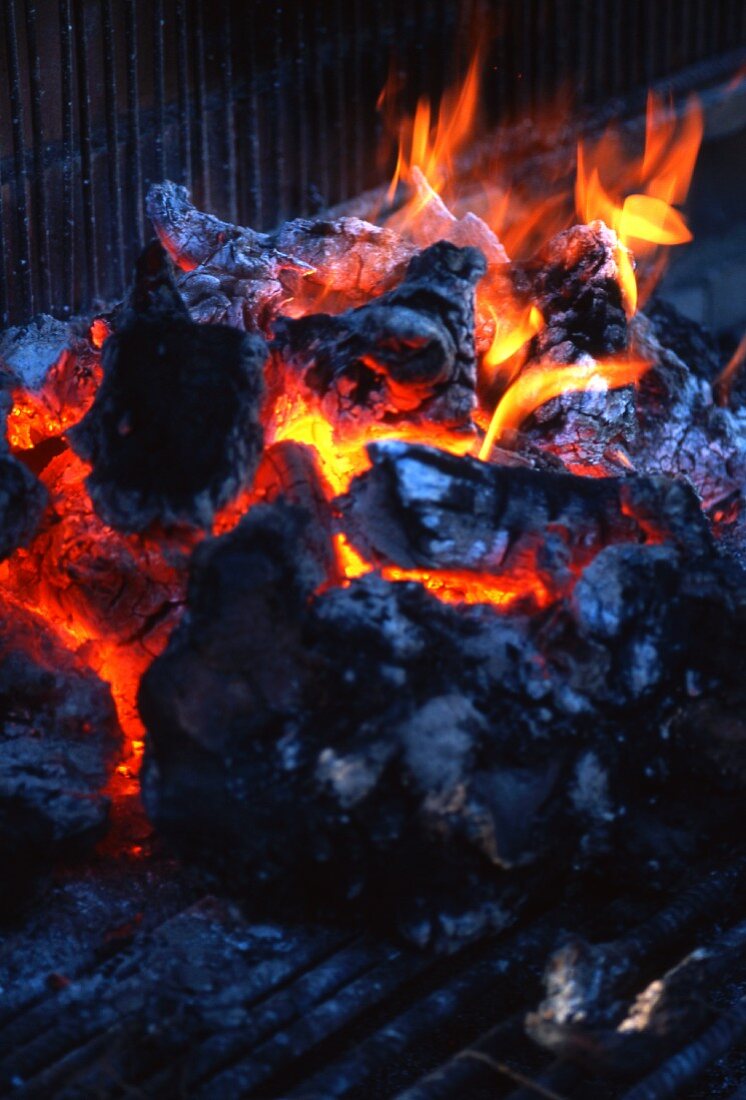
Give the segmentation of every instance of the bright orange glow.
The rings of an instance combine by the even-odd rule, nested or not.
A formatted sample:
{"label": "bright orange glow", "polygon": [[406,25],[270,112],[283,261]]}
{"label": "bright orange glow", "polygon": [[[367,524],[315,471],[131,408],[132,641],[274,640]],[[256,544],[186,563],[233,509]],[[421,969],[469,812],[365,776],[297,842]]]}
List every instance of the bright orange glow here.
{"label": "bright orange glow", "polygon": [[489,304],[487,307],[493,318],[495,325],[495,333],[491,345],[482,360],[482,373],[490,383],[494,381],[501,367],[532,339],[544,326],[544,319],[537,307],[532,305],[515,316],[500,317]]}
{"label": "bright orange glow", "polygon": [[[631,259],[625,249],[630,245],[639,257],[651,257],[657,247],[681,244],[691,240],[691,234],[682,215],[675,207],[686,199],[703,133],[703,113],[697,98],[691,97],[681,122],[651,91],[648,98],[645,147],[641,160],[625,156],[619,135],[611,129],[591,148],[580,143],[577,156],[576,211],[585,223],[600,219],[616,231],[622,247],[618,258],[621,284],[628,314],[634,313],[638,305],[637,285]],[[648,295],[653,288],[649,279],[646,289]]]}
{"label": "bright orange glow", "polygon": [[537,408],[551,399],[567,392],[617,388],[637,381],[649,367],[649,361],[637,358],[626,358],[599,360],[588,359],[569,365],[550,363],[539,364],[522,374],[501,399],[493,415],[488,432],[479,450],[479,458],[487,461],[495,444],[506,430],[516,428]]}
{"label": "bright orange glow", "polygon": [[[479,98],[479,77],[482,61],[479,50],[473,56],[463,83],[457,88],[449,90],[443,95],[435,118],[429,101],[425,96],[419,99],[414,115],[403,118],[399,124],[397,161],[389,189],[389,202],[393,198],[399,181],[410,182],[411,169],[415,166],[420,169],[428,185],[437,193],[441,192],[452,170],[454,158],[474,134]],[[379,109],[386,109],[397,87],[390,80],[379,97]]]}
{"label": "bright orange glow", "polygon": [[103,345],[105,341],[111,333],[109,325],[104,318],[99,317],[94,319],[90,327],[90,338],[92,343],[95,348],[100,349]]}
{"label": "bright orange glow", "polygon": [[377,422],[367,422],[358,426],[334,426],[312,399],[298,392],[288,391],[280,396],[274,408],[267,431],[267,442],[290,440],[312,446],[316,453],[320,470],[332,496],[347,492],[351,479],[371,467],[365,448],[367,443],[382,439],[394,439],[436,446],[455,454],[468,454],[473,446],[473,432],[461,432],[433,424],[421,425],[403,422],[395,425]]}
{"label": "bright orange glow", "polygon": [[[404,569],[386,565],[378,571],[387,581],[414,582],[420,583],[442,602],[450,604],[488,604],[506,609],[519,601],[528,603],[536,609],[547,606],[551,601],[551,592],[534,567],[499,576],[463,570],[432,570]],[[374,567],[362,557],[342,534],[334,536],[339,570],[347,582],[374,571]]]}
{"label": "bright orange glow", "polygon": [[20,389],[13,392],[13,404],[7,420],[7,439],[12,450],[28,450],[43,441],[61,435],[81,418],[84,411],[51,399],[47,389],[38,395]]}

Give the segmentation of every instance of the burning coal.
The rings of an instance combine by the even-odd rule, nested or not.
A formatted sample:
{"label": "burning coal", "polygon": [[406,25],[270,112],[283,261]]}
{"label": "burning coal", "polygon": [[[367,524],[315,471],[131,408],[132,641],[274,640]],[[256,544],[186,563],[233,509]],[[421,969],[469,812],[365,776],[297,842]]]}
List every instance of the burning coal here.
{"label": "burning coal", "polygon": [[[268,234],[229,224],[194,208],[184,188],[165,182],[151,189],[146,206],[158,238],[140,258],[129,299],[88,327],[44,334],[55,353],[33,366],[35,333],[16,333],[3,346],[9,426],[0,473],[3,532],[2,596],[75,660],[109,684],[130,747],[118,775],[130,780],[146,741],[143,794],[155,824],[244,885],[257,874],[278,893],[372,905],[388,875],[396,884],[399,924],[414,941],[448,947],[506,924],[550,866],[593,861],[612,850],[633,859],[634,837],[621,823],[659,792],[698,736],[683,717],[689,701],[740,697],[745,583],[733,551],[743,552],[742,490],[746,480],[746,433],[741,419],[713,401],[709,366],[667,346],[665,314],[637,312],[659,278],[664,250],[691,237],[681,211],[702,134],[701,111],[691,102],[681,121],[651,96],[644,147],[634,162],[613,130],[578,149],[576,183],[560,201],[538,200],[458,168],[478,112],[479,65],[475,60],[461,89],[402,122],[392,187],[369,221],[344,216],[289,222]],[[714,776],[741,774],[728,745],[709,746]],[[673,801],[658,826],[673,830],[681,807]]]}

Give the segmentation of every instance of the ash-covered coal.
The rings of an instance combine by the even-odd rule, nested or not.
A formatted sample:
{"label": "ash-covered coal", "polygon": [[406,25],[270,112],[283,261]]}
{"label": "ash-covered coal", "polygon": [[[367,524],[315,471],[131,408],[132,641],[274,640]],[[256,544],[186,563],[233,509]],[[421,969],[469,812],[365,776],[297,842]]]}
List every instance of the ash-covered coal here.
{"label": "ash-covered coal", "polygon": [[40,523],[47,499],[47,495],[42,485],[26,467],[13,456],[0,450],[0,561],[6,559],[15,549],[28,543],[33,537]]}
{"label": "ash-covered coal", "polygon": [[280,377],[287,369],[298,374],[307,388],[322,399],[323,409],[330,419],[394,419],[404,416],[410,421],[430,420],[453,425],[468,424],[476,403],[476,356],[474,342],[475,285],[487,269],[482,254],[474,248],[462,249],[442,240],[412,258],[401,285],[363,306],[337,316],[321,313],[295,319],[280,317],[275,324],[273,349]]}
{"label": "ash-covered coal", "polygon": [[[416,582],[387,583],[376,572],[331,589],[318,562],[318,534],[310,514],[281,503],[255,507],[233,532],[199,547],[193,557],[186,618],[143,678],[139,706],[149,734],[143,777],[144,800],[155,823],[187,853],[195,854],[239,889],[255,892],[258,883],[269,901],[377,915],[416,942],[446,950],[504,925],[562,869],[613,854],[618,866],[636,865],[645,831],[659,838],[679,830],[683,808],[676,802],[650,815],[670,772],[673,743],[661,739],[660,730],[706,662],[694,627],[703,610],[701,578],[717,568],[709,540],[625,543],[607,547],[585,568],[569,596],[540,613],[501,615],[489,606],[445,606]],[[709,610],[713,621],[729,612],[717,601]],[[680,767],[691,769],[691,756],[684,750]]]}
{"label": "ash-covered coal", "polygon": [[357,477],[337,504],[343,514],[346,533],[369,561],[412,569],[461,569],[499,575],[520,567],[530,553],[530,564],[554,590],[565,590],[578,570],[610,543],[646,541],[647,537],[685,547],[689,553],[706,553],[710,544],[707,529],[695,495],[683,485],[661,478],[610,479],[580,478],[560,473],[487,464],[422,445],[385,441],[368,445],[371,469]]}
{"label": "ash-covered coal", "polygon": [[40,872],[48,868],[56,859],[94,841],[105,828],[110,803],[103,791],[121,748],[121,737],[109,688],[78,659],[58,642],[44,620],[3,597],[0,601],[0,864],[4,884],[0,909],[21,903]]}
{"label": "ash-covered coal", "polygon": [[612,475],[623,472],[685,480],[694,488],[705,510],[738,556],[744,543],[743,488],[746,483],[746,434],[739,416],[715,403],[709,379],[714,365],[701,336],[679,319],[673,326],[670,342],[679,352],[671,349],[667,335],[669,311],[656,313],[653,321],[638,313],[630,326],[631,350],[651,364],[636,386],[582,393],[567,392],[539,407],[522,429],[526,440],[560,458],[568,471]]}
{"label": "ash-covered coal", "polygon": [[272,233],[260,233],[247,227],[230,225],[193,207],[186,189],[167,181],[150,187],[146,209],[159,239],[176,263],[186,271],[177,284],[194,320],[229,323],[247,331],[269,331],[271,321],[291,295],[311,308],[315,299],[340,310],[358,306],[399,283],[416,248],[392,231],[351,216],[335,219],[297,219],[285,223]]}
{"label": "ash-covered coal", "polygon": [[86,483],[94,505],[104,521],[124,531],[141,531],[155,523],[209,526],[216,511],[249,483],[261,452],[262,432],[259,414],[263,388],[262,368],[267,354],[263,340],[224,326],[198,326],[192,322],[175,289],[169,263],[159,243],[148,247],[138,262],[130,303],[118,315],[114,334],[105,342],[103,356],[104,377],[91,410],[69,434],[75,450],[94,467]]}
{"label": "ash-covered coal", "polygon": [[[0,562],[12,554],[15,549],[28,543],[39,526],[47,500],[47,495],[43,486],[25,465],[9,452],[7,441],[4,437],[0,443]],[[12,396],[6,387],[8,379],[1,379],[0,384],[0,423],[5,422],[12,405]]]}
{"label": "ash-covered coal", "polygon": [[627,342],[627,326],[620,281],[619,253],[624,247],[614,232],[602,222],[596,221],[586,225],[577,225],[556,235],[530,260],[511,264],[507,271],[515,293],[524,304],[538,306],[546,323],[533,342],[532,355],[560,362],[573,362],[583,354],[601,357],[623,350]]}

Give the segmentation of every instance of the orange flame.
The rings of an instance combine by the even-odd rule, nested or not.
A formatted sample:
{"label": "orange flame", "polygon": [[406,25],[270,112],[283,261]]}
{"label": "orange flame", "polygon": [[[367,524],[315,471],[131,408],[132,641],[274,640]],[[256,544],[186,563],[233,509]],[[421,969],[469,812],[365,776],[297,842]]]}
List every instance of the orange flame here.
{"label": "orange flame", "polygon": [[499,373],[498,368],[502,367],[520,351],[544,326],[544,319],[538,308],[532,305],[515,316],[499,318],[496,311],[488,303],[487,308],[495,323],[495,333],[491,344],[482,361],[482,372],[488,382],[493,382]]}
{"label": "orange flame", "polygon": [[[657,246],[670,246],[690,241],[692,236],[683,216],[675,207],[686,199],[703,133],[703,111],[695,96],[689,100],[685,114],[679,123],[668,108],[651,92],[648,98],[644,155],[641,160],[630,160],[624,156],[619,135],[611,129],[590,149],[579,143],[577,155],[576,210],[585,223],[599,218],[615,230],[623,247],[619,251],[620,280],[628,314],[634,314],[638,304],[637,283],[630,257],[625,248],[632,245],[637,256],[650,256]],[[606,179],[614,183],[602,183],[602,172]]]}
{"label": "orange flame", "polygon": [[[410,182],[412,167],[418,167],[434,192],[441,193],[452,172],[454,158],[473,134],[476,125],[482,57],[478,49],[472,57],[465,79],[459,87],[446,91],[441,99],[435,120],[429,99],[425,96],[419,99],[413,116],[404,117],[399,124],[397,161],[388,191],[388,200],[392,201],[400,180]],[[387,109],[397,89],[395,82],[390,79],[379,97],[379,109]]]}
{"label": "orange flame", "polygon": [[624,358],[601,360],[587,358],[577,363],[566,365],[551,363],[540,364],[523,373],[501,399],[495,410],[487,433],[479,451],[479,459],[488,460],[495,443],[506,430],[518,427],[534,410],[551,399],[566,392],[598,390],[602,392],[610,388],[617,388],[637,381],[649,367],[649,362],[640,358]]}

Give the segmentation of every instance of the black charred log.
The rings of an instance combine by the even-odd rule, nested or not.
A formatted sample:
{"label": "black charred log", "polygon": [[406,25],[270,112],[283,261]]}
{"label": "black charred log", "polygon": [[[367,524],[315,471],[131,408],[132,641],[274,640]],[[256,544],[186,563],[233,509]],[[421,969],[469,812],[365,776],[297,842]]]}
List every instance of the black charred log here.
{"label": "black charred log", "polygon": [[710,540],[694,494],[684,485],[661,479],[592,479],[523,468],[495,466],[421,445],[390,441],[368,445],[372,468],[354,480],[348,493],[337,500],[349,538],[370,561],[407,568],[460,569],[497,574],[520,564],[524,551],[535,551],[537,569],[559,583],[569,580],[572,570],[588,561],[610,543],[669,539],[695,554],[706,553]]}
{"label": "black charred log", "polygon": [[0,909],[20,903],[36,876],[60,856],[95,840],[106,825],[109,802],[103,790],[122,744],[110,691],[91,671],[58,643],[43,620],[2,598],[0,608],[0,862],[4,886]]}
{"label": "black charred log", "polygon": [[627,341],[627,327],[620,283],[619,250],[623,248],[615,234],[600,221],[584,225],[577,225],[556,235],[529,261],[511,264],[508,270],[515,292],[527,305],[534,304],[540,309],[546,325],[534,340],[531,354],[561,362],[572,362],[585,353],[599,358],[623,350]]}
{"label": "black charred log", "polygon": [[275,324],[274,352],[282,364],[299,373],[307,387],[322,398],[330,417],[368,417],[393,419],[405,413],[409,420],[429,419],[456,425],[468,422],[475,405],[476,359],[474,344],[474,286],[486,269],[483,255],[473,248],[460,249],[447,242],[439,242],[411,259],[404,281],[395,289],[361,307],[338,316],[316,314],[294,320],[282,317]]}
{"label": "black charred log", "polygon": [[39,526],[47,500],[47,493],[43,486],[23,464],[11,455],[0,453],[0,560],[7,558],[15,549],[28,543],[32,538]]}
{"label": "black charred log", "polygon": [[248,331],[267,330],[271,321],[288,295],[299,296],[310,305],[316,297],[343,309],[358,305],[398,284],[416,248],[391,231],[353,217],[334,219],[297,219],[284,224],[272,233],[259,233],[247,227],[231,225],[197,210],[190,202],[187,190],[168,181],[150,188],[147,201],[148,214],[159,238],[174,260],[188,270],[178,285],[195,321],[225,322]]}
{"label": "black charred log", "polygon": [[154,523],[208,526],[215,512],[251,480],[262,446],[262,433],[259,419],[265,346],[260,337],[244,335],[226,326],[198,326],[191,321],[175,289],[168,262],[160,245],[153,243],[140,258],[129,308],[122,311],[116,331],[106,342],[103,355],[104,377],[92,408],[70,435],[77,452],[94,467],[86,483],[97,511],[107,523],[124,530],[143,530]]}

